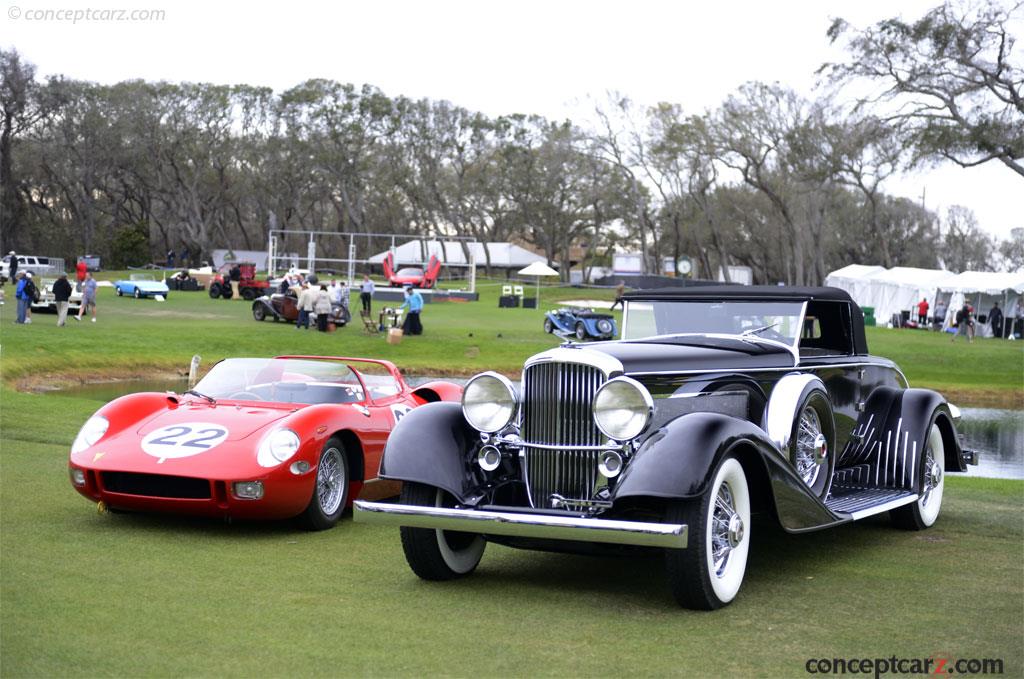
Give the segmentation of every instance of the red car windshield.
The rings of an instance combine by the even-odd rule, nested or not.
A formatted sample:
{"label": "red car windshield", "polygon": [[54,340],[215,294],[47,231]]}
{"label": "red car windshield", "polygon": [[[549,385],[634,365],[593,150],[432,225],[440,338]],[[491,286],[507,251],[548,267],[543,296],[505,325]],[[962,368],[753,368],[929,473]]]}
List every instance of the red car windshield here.
{"label": "red car windshield", "polygon": [[[231,358],[217,363],[193,390],[212,398],[221,399],[307,404],[363,402],[367,400],[363,385],[355,371],[346,363],[339,361],[299,359]],[[379,397],[398,393],[400,388],[393,376],[374,369],[378,365],[367,363],[371,375],[366,375],[366,385],[372,396]]]}
{"label": "red car windshield", "polygon": [[419,268],[404,268],[397,271],[395,275],[396,278],[422,278],[424,274],[424,270]]}

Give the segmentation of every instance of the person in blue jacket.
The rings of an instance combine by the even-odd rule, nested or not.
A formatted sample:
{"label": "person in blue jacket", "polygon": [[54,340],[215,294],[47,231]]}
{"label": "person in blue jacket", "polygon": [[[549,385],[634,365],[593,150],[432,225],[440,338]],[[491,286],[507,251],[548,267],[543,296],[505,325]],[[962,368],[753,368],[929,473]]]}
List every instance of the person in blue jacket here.
{"label": "person in blue jacket", "polygon": [[26,287],[27,279],[24,272],[17,272],[15,276],[16,283],[15,294],[17,302],[17,310],[16,323],[20,324],[31,323],[31,319],[27,317],[28,309],[30,308],[31,300],[26,291]]}
{"label": "person in blue jacket", "polygon": [[424,302],[421,294],[412,285],[406,285],[404,289],[405,295],[405,300],[400,308],[404,309],[408,309],[403,325],[403,335],[421,335],[423,330],[420,317]]}

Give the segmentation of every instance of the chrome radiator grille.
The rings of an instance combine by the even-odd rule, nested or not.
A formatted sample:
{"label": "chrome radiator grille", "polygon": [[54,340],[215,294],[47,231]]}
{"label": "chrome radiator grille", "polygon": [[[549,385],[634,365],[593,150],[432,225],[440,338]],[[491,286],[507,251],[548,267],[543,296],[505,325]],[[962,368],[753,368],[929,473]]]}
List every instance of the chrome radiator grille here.
{"label": "chrome radiator grille", "polygon": [[[532,506],[543,508],[557,506],[577,510],[590,503],[600,480],[597,469],[599,450],[578,450],[580,446],[601,447],[603,437],[593,422],[591,405],[594,394],[607,378],[600,370],[588,365],[573,363],[543,363],[526,368],[523,379],[523,418],[522,435],[525,460],[526,481]],[[552,496],[559,496],[557,504],[552,502]]]}

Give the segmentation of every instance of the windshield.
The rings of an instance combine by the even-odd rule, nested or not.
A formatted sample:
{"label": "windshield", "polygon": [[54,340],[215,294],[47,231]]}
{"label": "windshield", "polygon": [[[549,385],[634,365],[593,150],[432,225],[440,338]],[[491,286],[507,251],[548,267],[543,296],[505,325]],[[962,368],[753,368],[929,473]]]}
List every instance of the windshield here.
{"label": "windshield", "polygon": [[[366,396],[356,371],[344,362],[324,360],[296,359],[234,358],[218,362],[193,389],[199,393],[218,399],[226,399],[308,404],[365,402]],[[381,365],[366,362],[366,384],[372,399],[399,393],[400,387],[393,376]],[[364,366],[359,364],[360,373]]]}
{"label": "windshield", "polygon": [[130,274],[130,280],[135,281],[155,281],[154,275],[144,274]]}
{"label": "windshield", "polygon": [[685,334],[704,334],[745,335],[749,337],[778,341],[790,346],[795,346],[799,336],[804,302],[696,301],[629,301],[627,305],[622,336],[626,340],[657,336]]}
{"label": "windshield", "polygon": [[405,277],[422,277],[424,273],[423,269],[417,268],[404,268],[399,270],[396,274],[396,276]]}

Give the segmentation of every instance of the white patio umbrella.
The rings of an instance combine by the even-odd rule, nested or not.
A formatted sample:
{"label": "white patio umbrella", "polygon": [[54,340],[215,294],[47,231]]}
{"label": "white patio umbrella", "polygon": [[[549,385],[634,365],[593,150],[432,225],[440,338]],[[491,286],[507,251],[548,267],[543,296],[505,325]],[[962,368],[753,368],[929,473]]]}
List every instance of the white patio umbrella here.
{"label": "white patio umbrella", "polygon": [[548,277],[555,276],[559,276],[558,272],[539,260],[516,272],[520,275],[536,277],[536,288],[537,308],[540,309],[539,296],[539,278],[543,276]]}

